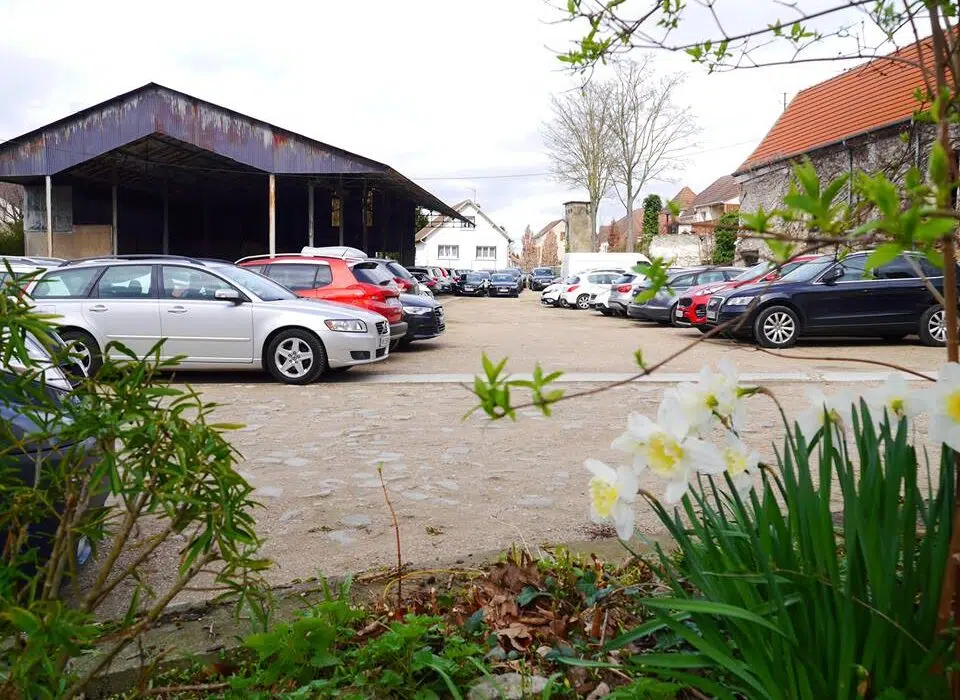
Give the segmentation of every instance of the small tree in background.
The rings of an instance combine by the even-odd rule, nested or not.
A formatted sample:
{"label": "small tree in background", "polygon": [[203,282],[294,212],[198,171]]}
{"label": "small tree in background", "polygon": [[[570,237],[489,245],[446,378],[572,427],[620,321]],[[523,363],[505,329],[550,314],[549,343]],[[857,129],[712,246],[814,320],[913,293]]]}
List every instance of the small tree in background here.
{"label": "small tree in background", "polygon": [[650,194],[643,200],[643,235],[640,244],[640,252],[648,255],[651,242],[659,232],[659,220],[660,214],[663,208],[663,203],[659,195],[654,194]]}
{"label": "small tree in background", "polygon": [[545,236],[542,251],[541,259],[539,264],[543,266],[555,266],[560,264],[559,253],[556,234],[550,230]]}
{"label": "small tree in background", "polygon": [[538,259],[538,252],[532,231],[528,224],[525,230],[522,239],[521,257],[520,264],[523,270],[528,270],[537,265]]}
{"label": "small tree in background", "polygon": [[616,222],[611,220],[607,234],[606,240],[609,252],[626,252],[626,240],[623,230],[617,227]]}
{"label": "small tree in background", "polygon": [[425,210],[421,208],[417,208],[416,213],[415,226],[415,230],[419,231],[426,227],[429,223],[430,219]]}
{"label": "small tree in background", "polygon": [[24,255],[24,219],[23,208],[24,198],[23,189],[19,186],[6,183],[0,183],[0,255]]}
{"label": "small tree in background", "polygon": [[714,231],[714,244],[712,260],[714,264],[727,265],[733,262],[736,252],[736,244],[740,226],[740,215],[735,212],[727,212],[720,217]]}

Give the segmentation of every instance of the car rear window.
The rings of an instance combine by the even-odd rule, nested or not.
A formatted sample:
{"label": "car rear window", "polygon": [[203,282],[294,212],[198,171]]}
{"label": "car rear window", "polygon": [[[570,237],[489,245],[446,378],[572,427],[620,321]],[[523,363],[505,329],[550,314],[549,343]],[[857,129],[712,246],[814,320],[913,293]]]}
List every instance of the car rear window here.
{"label": "car rear window", "polygon": [[34,299],[50,298],[83,298],[88,295],[95,279],[101,271],[102,267],[85,267],[70,269],[58,269],[47,274],[36,283],[31,295]]}
{"label": "car rear window", "polygon": [[389,271],[393,273],[397,277],[408,280],[414,279],[408,270],[398,263],[394,262],[389,262],[384,264]]}
{"label": "car rear window", "polygon": [[313,289],[327,285],[332,281],[332,277],[329,265],[319,264],[304,264],[282,263],[269,266],[266,276],[294,291],[300,291]]}
{"label": "car rear window", "polygon": [[353,275],[359,282],[376,285],[387,285],[393,281],[393,274],[386,267],[379,263],[371,262],[361,262],[355,264],[352,268]]}

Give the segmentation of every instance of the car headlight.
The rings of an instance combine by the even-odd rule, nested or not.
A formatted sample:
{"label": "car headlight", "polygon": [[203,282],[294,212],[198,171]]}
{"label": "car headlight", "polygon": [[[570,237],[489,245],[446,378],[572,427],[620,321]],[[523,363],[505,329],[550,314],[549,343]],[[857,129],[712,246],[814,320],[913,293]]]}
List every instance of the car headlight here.
{"label": "car headlight", "polygon": [[365,322],[357,319],[331,319],[325,321],[325,324],[330,330],[340,332],[364,333],[368,330]]}
{"label": "car headlight", "polygon": [[423,315],[428,315],[432,313],[434,309],[428,307],[403,306],[403,312],[412,315],[420,316]]}
{"label": "car headlight", "polygon": [[727,300],[724,305],[727,306],[745,306],[751,303],[755,298],[754,296],[741,296],[739,297],[734,297]]}

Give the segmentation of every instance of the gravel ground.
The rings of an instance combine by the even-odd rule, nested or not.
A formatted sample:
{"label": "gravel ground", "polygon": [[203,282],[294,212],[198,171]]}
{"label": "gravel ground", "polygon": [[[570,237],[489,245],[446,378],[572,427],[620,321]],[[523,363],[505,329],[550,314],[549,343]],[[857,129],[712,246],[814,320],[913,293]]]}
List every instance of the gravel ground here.
{"label": "gravel ground", "polygon": [[[283,386],[253,373],[183,375],[210,400],[220,403],[218,419],[247,424],[231,438],[244,457],[238,469],[257,488],[259,533],[266,538],[265,555],[276,562],[269,579],[278,584],[319,574],[343,574],[391,564],[394,560],[394,534],[376,471],[379,464],[400,520],[404,560],[421,568],[518,543],[530,546],[584,539],[588,533],[585,457],[597,457],[615,464],[623,457],[608,448],[631,410],[653,414],[667,383],[634,384],[557,405],[551,419],[525,409],[515,421],[492,422],[479,414],[463,419],[473,405],[472,395],[448,376],[413,383],[403,376],[477,372],[481,349],[494,357],[509,356],[511,369],[529,372],[538,360],[546,367],[581,372],[630,372],[634,348],[642,347],[649,363],[666,356],[701,334],[574,311],[539,308],[536,294],[526,293],[519,299],[445,299],[449,332],[375,365],[356,368],[339,380],[302,387]],[[709,341],[672,363],[666,371],[689,372],[726,355],[751,372],[809,372],[809,382],[777,382],[772,385],[786,407],[805,406],[804,390],[824,373],[879,370],[832,360],[786,360],[725,341]],[[908,342],[901,345],[854,341],[804,344],[790,353],[807,357],[855,357],[897,362],[922,371],[936,370],[942,352]],[[769,459],[783,432],[773,404],[765,398],[753,399],[748,439]],[[154,582],[161,586],[176,564],[176,546],[170,546],[149,563]],[[831,382],[824,389],[861,391],[876,383],[868,375],[850,376],[850,383]],[[661,532],[653,514],[641,506],[637,528],[646,535]],[[122,613],[125,591],[118,591],[104,613]],[[598,386],[566,384],[567,393]],[[202,597],[203,593],[186,593],[180,600]],[[370,383],[390,376],[399,383]]]}

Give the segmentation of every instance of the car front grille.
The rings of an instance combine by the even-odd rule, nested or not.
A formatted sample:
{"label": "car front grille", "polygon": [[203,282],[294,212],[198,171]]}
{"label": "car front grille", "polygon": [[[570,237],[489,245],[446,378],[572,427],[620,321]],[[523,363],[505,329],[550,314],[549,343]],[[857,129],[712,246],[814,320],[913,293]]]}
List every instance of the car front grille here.
{"label": "car front grille", "polygon": [[692,297],[681,297],[678,301],[678,306],[684,308],[689,307],[692,303]]}
{"label": "car front grille", "polygon": [[376,357],[379,358],[384,356],[386,352],[387,348],[378,348],[376,351]]}
{"label": "car front grille", "polygon": [[717,311],[723,302],[723,298],[719,296],[712,296],[708,302],[707,307],[707,311]]}
{"label": "car front grille", "polygon": [[445,331],[445,319],[442,307],[437,307],[434,313],[436,325],[438,331]]}
{"label": "car front grille", "polygon": [[380,321],[376,323],[376,327],[379,335],[386,335],[389,331],[388,325],[386,321]]}
{"label": "car front grille", "polygon": [[698,304],[694,309],[695,315],[699,318],[706,317],[706,305],[702,304]]}

